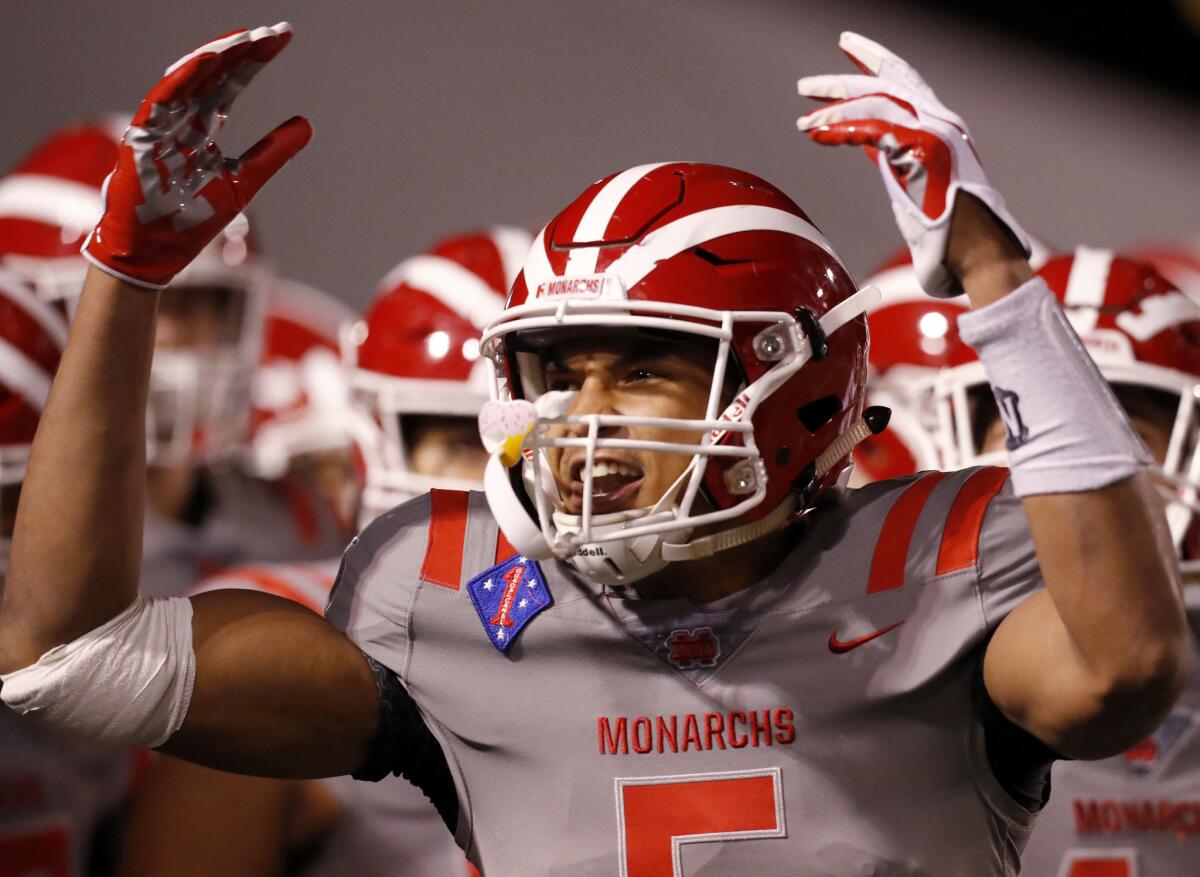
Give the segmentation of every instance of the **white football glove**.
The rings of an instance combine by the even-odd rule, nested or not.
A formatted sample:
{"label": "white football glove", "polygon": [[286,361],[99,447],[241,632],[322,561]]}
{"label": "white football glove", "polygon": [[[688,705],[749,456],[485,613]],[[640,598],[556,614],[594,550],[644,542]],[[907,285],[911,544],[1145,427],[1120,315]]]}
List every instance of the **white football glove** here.
{"label": "white football glove", "polygon": [[881,171],[901,233],[909,247],[917,275],[924,290],[937,297],[953,296],[963,291],[945,264],[951,214],[958,191],[963,189],[982,200],[1028,256],[1030,250],[1029,237],[1007,210],[1002,197],[988,182],[962,118],[944,106],[912,66],[879,44],[853,32],[843,32],[838,45],[864,74],[839,74],[804,77],[798,84],[800,94],[827,103],[799,118],[797,126],[816,142],[825,145],[862,145]]}

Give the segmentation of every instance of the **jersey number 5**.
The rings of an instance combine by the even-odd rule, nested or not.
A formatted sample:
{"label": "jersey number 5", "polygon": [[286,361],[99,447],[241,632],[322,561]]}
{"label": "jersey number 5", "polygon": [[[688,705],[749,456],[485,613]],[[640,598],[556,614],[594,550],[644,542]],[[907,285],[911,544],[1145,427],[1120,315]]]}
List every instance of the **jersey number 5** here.
{"label": "jersey number 5", "polygon": [[684,877],[681,860],[681,845],[693,843],[777,838],[786,836],[780,771],[777,767],[755,771],[695,774],[657,777],[619,778],[615,780],[617,814],[620,837],[620,877]]}
{"label": "jersey number 5", "polygon": [[1069,851],[1059,871],[1061,877],[1138,877],[1136,854],[1133,850],[1115,849],[1088,851]]}

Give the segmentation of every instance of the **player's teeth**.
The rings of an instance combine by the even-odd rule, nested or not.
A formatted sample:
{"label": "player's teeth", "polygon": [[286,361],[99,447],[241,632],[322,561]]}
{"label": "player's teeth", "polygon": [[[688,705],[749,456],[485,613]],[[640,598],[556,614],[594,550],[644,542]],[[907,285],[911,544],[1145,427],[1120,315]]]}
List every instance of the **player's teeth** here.
{"label": "player's teeth", "polygon": [[602,461],[594,464],[592,468],[593,478],[598,478],[610,475],[616,475],[622,477],[634,478],[638,477],[638,472],[631,467],[616,463]]}

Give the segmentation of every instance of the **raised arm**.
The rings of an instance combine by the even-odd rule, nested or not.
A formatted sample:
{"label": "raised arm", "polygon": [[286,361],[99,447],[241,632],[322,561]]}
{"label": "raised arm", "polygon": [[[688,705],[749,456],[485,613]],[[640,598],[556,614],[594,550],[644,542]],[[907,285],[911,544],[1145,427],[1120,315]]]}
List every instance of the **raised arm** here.
{"label": "raised arm", "polygon": [[840,45],[863,74],[808,77],[800,81],[800,93],[828,103],[800,119],[800,126],[816,143],[864,145],[879,168],[922,285],[932,295],[968,294],[974,311],[959,320],[960,334],[979,352],[1005,420],[1014,488],[1022,500],[1046,589],[1024,600],[999,626],[985,654],[984,679],[989,695],[1007,717],[1061,753],[1090,759],[1115,754],[1153,731],[1179,694],[1187,669],[1187,628],[1181,600],[1177,560],[1170,541],[1162,503],[1144,470],[1149,456],[1044,283],[1034,277],[1027,262],[1028,238],[985,177],[964,121],[941,104],[916,71],[884,47],[848,32]]}
{"label": "raised arm", "polygon": [[168,283],[308,140],[311,128],[300,117],[287,121],[238,159],[225,159],[213,141],[235,96],[290,41],[290,26],[234,33],[204,46],[175,63],[143,102],[124,137],[117,165],[107,183],[105,213],[84,248],[91,264],[59,371],[33,444],[13,540],[11,569],[0,610],[0,664],[5,702],[66,728],[110,741],[156,745],[171,735],[167,750],[217,767],[289,776],[350,772],[362,762],[377,724],[378,697],[370,667],[357,649],[318,617],[289,602],[251,593],[210,594],[189,602],[138,600],[145,475],[145,411],[158,291]]}

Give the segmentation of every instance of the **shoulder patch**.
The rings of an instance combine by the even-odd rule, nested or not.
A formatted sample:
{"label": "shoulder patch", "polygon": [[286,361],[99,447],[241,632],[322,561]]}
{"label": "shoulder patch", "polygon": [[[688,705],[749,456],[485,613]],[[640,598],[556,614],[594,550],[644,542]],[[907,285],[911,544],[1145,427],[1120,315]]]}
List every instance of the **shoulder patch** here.
{"label": "shoulder patch", "polygon": [[538,564],[522,555],[513,555],[470,580],[465,586],[491,643],[502,653],[506,652],[522,629],[539,613],[553,604],[553,598]]}

